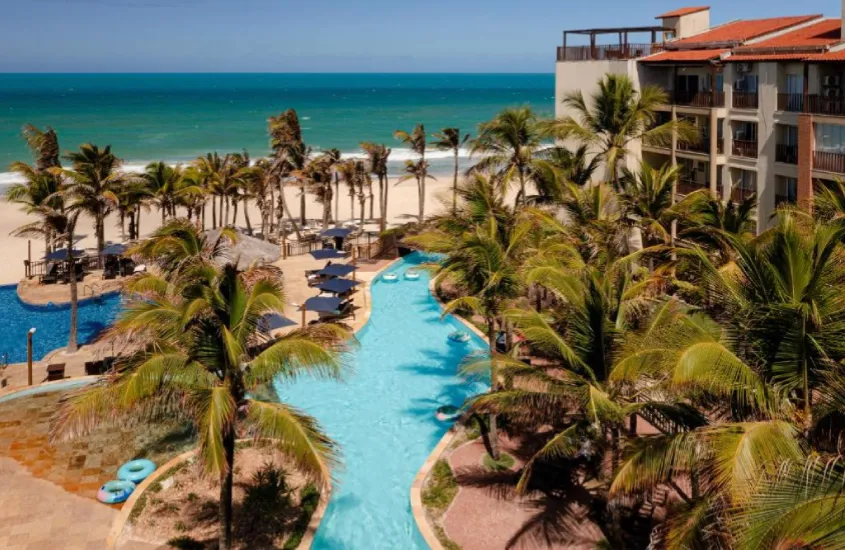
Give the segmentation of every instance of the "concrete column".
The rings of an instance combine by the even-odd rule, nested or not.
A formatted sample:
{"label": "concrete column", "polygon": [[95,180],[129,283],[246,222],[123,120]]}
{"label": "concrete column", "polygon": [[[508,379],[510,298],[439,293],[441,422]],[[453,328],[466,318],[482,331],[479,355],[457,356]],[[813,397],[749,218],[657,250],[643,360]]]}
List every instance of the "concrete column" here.
{"label": "concrete column", "polygon": [[716,108],[710,108],[709,123],[710,127],[709,134],[710,141],[709,146],[709,166],[710,192],[712,197],[717,198],[717,194],[718,166],[717,162],[718,152],[718,118]]}
{"label": "concrete column", "polygon": [[812,211],[813,203],[813,185],[812,178],[813,162],[814,140],[813,119],[812,115],[801,113],[798,118],[798,167],[797,190],[797,198],[798,204]]}

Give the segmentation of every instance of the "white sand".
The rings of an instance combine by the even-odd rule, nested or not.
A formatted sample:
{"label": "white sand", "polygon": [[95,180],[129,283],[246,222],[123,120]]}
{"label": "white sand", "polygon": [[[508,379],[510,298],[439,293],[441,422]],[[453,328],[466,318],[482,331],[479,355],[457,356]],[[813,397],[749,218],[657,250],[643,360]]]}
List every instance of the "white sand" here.
{"label": "white sand", "polygon": [[[0,284],[15,283],[24,277],[24,261],[27,257],[27,239],[14,237],[9,234],[16,229],[35,220],[20,210],[19,206],[0,200]],[[407,181],[395,186],[397,179],[391,179],[388,202],[388,219],[390,223],[404,223],[415,218],[418,211],[416,181]],[[427,183],[426,215],[441,210],[440,199],[451,200],[452,176],[444,176]],[[93,224],[89,218],[81,217],[76,230],[82,238],[77,245],[78,248],[96,248],[96,240],[93,234]],[[141,215],[141,235],[146,236],[160,225],[161,216],[159,212],[153,209]],[[113,214],[106,220],[105,235],[107,241],[123,242],[117,215]],[[350,201],[345,186],[341,183],[339,216],[342,221],[350,218]],[[300,201],[297,188],[287,188],[286,195],[291,212],[298,219]],[[322,218],[322,206],[314,201],[313,196],[307,195],[306,200],[306,218]],[[31,240],[33,262],[39,260],[44,256],[44,240],[36,238]],[[250,217],[254,229],[259,230],[260,216],[257,207],[250,203]],[[377,218],[379,212],[377,183],[374,183],[375,204],[374,213]],[[242,228],[245,224],[242,210],[238,217],[238,226]],[[211,218],[210,205],[206,213],[206,223],[210,228]],[[355,219],[360,215],[359,203],[355,198]],[[365,209],[365,217],[369,216],[369,202]],[[333,202],[332,213],[334,217],[335,207]]]}

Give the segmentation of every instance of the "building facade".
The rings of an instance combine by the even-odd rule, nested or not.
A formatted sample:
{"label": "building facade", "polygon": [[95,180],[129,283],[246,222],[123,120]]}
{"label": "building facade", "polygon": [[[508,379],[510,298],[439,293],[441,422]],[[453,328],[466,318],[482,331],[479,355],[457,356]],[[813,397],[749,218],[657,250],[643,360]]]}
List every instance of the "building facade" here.
{"label": "building facade", "polygon": [[[681,165],[683,174],[677,190],[680,196],[705,187],[725,201],[738,201],[756,192],[758,232],[766,228],[780,202],[811,202],[815,183],[845,177],[845,43],[842,39],[843,19],[813,15],[736,21],[711,27],[708,7],[690,7],[659,15],[658,26],[564,31],[564,45],[558,48],[556,71],[556,116],[574,115],[562,104],[566,94],[580,89],[586,98],[596,89],[596,83],[606,72],[629,76],[637,88],[653,85],[666,90],[670,101],[660,108],[658,123],[684,118],[699,128],[700,140],[692,145],[673,140],[671,144],[639,143],[632,147],[627,163],[635,165],[641,160],[656,166],[668,163]],[[589,38],[589,44],[572,45],[573,37]],[[630,37],[645,36],[639,41]]]}

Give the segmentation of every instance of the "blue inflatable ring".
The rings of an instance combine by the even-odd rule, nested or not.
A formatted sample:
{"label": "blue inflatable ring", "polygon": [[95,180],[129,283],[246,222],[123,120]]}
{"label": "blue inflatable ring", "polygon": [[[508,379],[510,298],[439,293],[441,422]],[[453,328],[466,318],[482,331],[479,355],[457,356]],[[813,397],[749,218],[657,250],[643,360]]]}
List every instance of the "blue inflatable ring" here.
{"label": "blue inflatable ring", "polygon": [[138,483],[142,481],[155,471],[156,465],[152,461],[145,459],[136,459],[128,462],[121,466],[117,473],[118,479],[131,482]]}
{"label": "blue inflatable ring", "polygon": [[121,503],[127,500],[137,486],[131,481],[119,480],[114,480],[106,483],[100,488],[97,494],[97,499],[106,504],[112,504]]}
{"label": "blue inflatable ring", "polygon": [[448,335],[448,339],[453,342],[458,343],[465,343],[469,342],[470,338],[471,338],[469,334],[463,331],[454,331]]}
{"label": "blue inflatable ring", "polygon": [[394,273],[389,273],[382,275],[382,279],[386,282],[395,282],[398,280],[398,276]]}

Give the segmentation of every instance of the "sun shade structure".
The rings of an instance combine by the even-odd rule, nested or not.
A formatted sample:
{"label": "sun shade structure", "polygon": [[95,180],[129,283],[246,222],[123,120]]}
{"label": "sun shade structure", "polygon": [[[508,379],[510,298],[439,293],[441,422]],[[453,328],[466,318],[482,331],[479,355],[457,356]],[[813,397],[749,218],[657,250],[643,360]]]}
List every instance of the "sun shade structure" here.
{"label": "sun shade structure", "polygon": [[330,238],[345,238],[350,235],[354,231],[351,229],[340,227],[335,227],[322,231],[320,234],[321,237]]}
{"label": "sun shade structure", "polygon": [[262,323],[267,330],[274,330],[298,325],[297,323],[288,318],[276,313],[263,315]]}
{"label": "sun shade structure", "polygon": [[[60,249],[50,253],[43,258],[48,261],[64,261],[68,260],[68,249]],[[84,250],[74,250],[72,251],[74,258],[78,258],[84,254]]]}
{"label": "sun shade structure", "polygon": [[342,302],[342,298],[332,297],[312,297],[307,299],[303,305],[303,311],[311,311],[321,313],[330,313],[338,310],[339,307]]}
{"label": "sun shade structure", "polygon": [[342,251],[335,249],[322,249],[311,251],[310,253],[314,259],[321,260],[336,259],[343,258],[347,255]]}
{"label": "sun shade structure", "polygon": [[324,291],[339,294],[344,294],[360,284],[360,282],[346,279],[332,279],[317,286],[317,288]]}
{"label": "sun shade structure", "polygon": [[355,272],[357,269],[357,267],[349,265],[339,264],[331,264],[333,265],[328,265],[317,274],[322,276],[335,277],[343,277]]}
{"label": "sun shade structure", "polygon": [[125,253],[127,249],[126,245],[122,244],[114,244],[107,246],[101,251],[100,256],[121,256]]}

